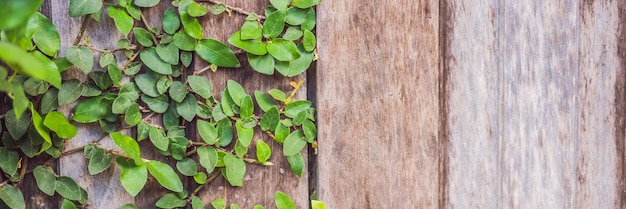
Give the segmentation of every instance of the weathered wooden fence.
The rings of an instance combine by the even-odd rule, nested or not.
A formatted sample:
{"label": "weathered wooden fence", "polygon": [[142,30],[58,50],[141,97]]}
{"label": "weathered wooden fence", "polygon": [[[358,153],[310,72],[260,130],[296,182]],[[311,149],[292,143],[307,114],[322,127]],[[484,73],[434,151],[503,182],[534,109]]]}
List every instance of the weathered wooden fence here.
{"label": "weathered wooden fence", "polygon": [[[308,73],[291,79],[254,73],[248,66],[235,70],[223,70],[206,75],[214,84],[216,94],[227,79],[234,79],[250,90],[288,89],[288,81],[306,80],[309,90],[298,94],[299,98],[314,99],[318,109],[319,155],[309,154],[309,169],[300,179],[288,172],[290,166],[280,155],[271,158],[276,165],[270,168],[249,167],[245,188],[232,188],[220,178],[202,197],[205,203],[219,196],[248,208],[258,202],[273,207],[273,191],[283,191],[294,197],[299,208],[308,208],[309,192],[314,191],[331,208],[626,208],[625,144],[626,122],[626,2],[622,0],[560,0],[538,1],[471,0],[397,0],[359,1],[325,0],[318,8],[317,28],[319,60]],[[55,167],[60,174],[74,177],[88,190],[93,208],[116,208],[131,201],[141,208],[149,208],[165,192],[154,182],[148,182],[147,189],[132,199],[118,184],[119,171],[112,167],[103,174],[88,176],[84,156],[77,154],[62,159]],[[67,17],[68,0],[48,0],[43,9],[62,33],[64,47],[70,46],[83,19]],[[224,40],[242,23],[244,16],[211,16],[202,19],[205,35]],[[114,48],[119,35],[110,19],[104,18],[102,23],[88,25],[86,35],[100,48]],[[50,203],[49,197],[38,192],[31,178],[24,186],[31,188],[27,195],[28,208],[58,208]],[[71,141],[70,148],[82,145],[101,135],[94,127],[80,126],[79,135]],[[268,3],[264,0],[224,0],[225,3],[260,13]],[[150,25],[160,27],[160,18],[167,5],[147,10]],[[87,79],[78,70],[70,70],[64,77]],[[201,59],[195,59],[190,73],[207,65]],[[147,157],[160,158],[158,153],[141,153]],[[188,126],[187,131],[195,131],[195,127]]]}

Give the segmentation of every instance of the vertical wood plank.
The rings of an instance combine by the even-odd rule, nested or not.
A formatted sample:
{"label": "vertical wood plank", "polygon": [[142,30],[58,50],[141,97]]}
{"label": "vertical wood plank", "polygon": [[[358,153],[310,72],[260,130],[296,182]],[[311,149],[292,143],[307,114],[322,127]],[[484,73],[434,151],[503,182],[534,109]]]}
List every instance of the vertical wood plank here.
{"label": "vertical wood plank", "polygon": [[466,1],[448,0],[449,29],[444,61],[446,70],[450,72],[449,117],[450,142],[448,196],[447,207],[455,208],[621,208],[623,153],[623,125],[623,114],[616,112],[625,100],[616,97],[623,87],[623,69],[619,62],[617,30],[621,28],[618,3],[609,1],[535,1],[531,2],[491,1]]}
{"label": "vertical wood plank", "polygon": [[317,188],[319,192],[319,198],[331,208],[438,208],[439,189],[439,129],[439,70],[439,1],[429,0],[386,0],[382,1],[323,1],[318,8],[318,50],[320,57],[317,64],[317,94],[319,143]]}
{"label": "vertical wood plank", "polygon": [[[199,194],[205,205],[217,198],[224,198],[229,204],[233,203],[237,204],[242,208],[251,208],[256,204],[260,204],[268,208],[275,208],[274,193],[280,191],[287,193],[295,202],[298,208],[309,208],[308,184],[309,178],[306,166],[303,175],[299,178],[293,174],[286,159],[282,154],[282,145],[276,143],[263,132],[256,130],[253,141],[249,148],[248,157],[256,158],[254,144],[260,139],[268,143],[272,150],[273,154],[270,160],[274,165],[270,167],[251,164],[247,164],[247,169],[243,187],[233,187],[221,176],[216,179],[204,188]],[[304,85],[296,95],[295,99],[307,99],[306,78],[305,73],[292,78],[286,78],[277,73],[272,76],[263,75],[255,72],[248,64],[245,54],[238,54],[238,58],[243,67],[237,69],[221,68],[214,73],[210,70],[200,75],[207,77],[213,84],[213,93],[219,101],[227,80],[235,80],[243,86],[248,94],[253,95],[255,90],[264,91],[275,88],[288,92],[293,89],[289,85],[289,81],[305,81]],[[217,16],[210,14],[201,18],[205,37],[213,38],[228,44],[227,38],[240,28],[246,16],[235,12],[230,17],[225,13]],[[259,14],[264,14],[264,8],[269,5],[269,1],[250,1],[224,0],[225,4]],[[198,71],[208,66],[207,62],[195,55],[194,60],[194,69]],[[193,123],[187,131],[195,131],[196,128]],[[254,109],[257,115],[262,112],[258,106]],[[307,154],[304,150],[303,155],[307,162]],[[212,3],[202,2],[207,6],[212,6]],[[200,136],[196,134],[196,140],[201,141]]]}

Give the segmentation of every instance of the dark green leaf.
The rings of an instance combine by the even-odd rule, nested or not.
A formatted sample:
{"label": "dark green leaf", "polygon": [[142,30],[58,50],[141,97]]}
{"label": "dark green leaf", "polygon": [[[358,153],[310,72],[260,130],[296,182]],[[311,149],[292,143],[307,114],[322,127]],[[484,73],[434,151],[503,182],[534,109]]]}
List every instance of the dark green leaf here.
{"label": "dark green leaf", "polygon": [[[135,27],[133,30],[136,39],[138,43],[145,47],[149,47],[153,45],[152,35],[146,29],[142,28]],[[143,62],[146,63],[146,61]]]}
{"label": "dark green leaf", "polygon": [[149,132],[149,136],[150,140],[154,146],[158,149],[163,151],[167,150],[167,149],[169,145],[169,140],[166,138],[164,130],[159,128],[155,126],[151,126]]}
{"label": "dark green leaf", "polygon": [[56,110],[58,106],[58,90],[54,89],[49,89],[42,97],[40,106],[40,113],[43,114],[47,114],[48,112]]}
{"label": "dark green leaf", "polygon": [[173,42],[179,49],[187,51],[194,51],[196,46],[196,40],[192,37],[190,36],[186,33],[182,31],[180,31],[175,34],[174,33]]}
{"label": "dark green leaf", "polygon": [[204,16],[207,12],[207,8],[203,5],[201,5],[197,3],[194,1],[192,1],[190,5],[189,3],[188,10],[188,14],[193,17],[197,17]]}
{"label": "dark green leaf", "polygon": [[197,100],[194,95],[188,94],[182,102],[176,106],[177,112],[186,120],[190,122],[194,119],[198,106]]}
{"label": "dark green leaf", "polygon": [[172,65],[178,65],[179,61],[179,49],[172,43],[170,43],[166,45],[157,45],[156,50],[157,53],[160,58],[164,61]]}
{"label": "dark green leaf", "polygon": [[274,73],[275,63],[275,59],[270,54],[266,54],[261,56],[248,53],[247,55],[250,66],[256,71],[263,74],[269,75],[273,75]]}
{"label": "dark green leaf", "polygon": [[239,67],[241,66],[234,53],[229,47],[222,43],[216,40],[212,39],[203,39],[196,45],[195,50],[200,57],[210,63],[223,67]]}
{"label": "dark green leaf", "polygon": [[65,57],[57,57],[57,59],[53,61],[57,66],[59,72],[62,72],[68,69],[72,66],[72,62],[71,64]]}
{"label": "dark green leaf", "polygon": [[257,160],[262,163],[263,163],[270,159],[270,158],[272,154],[271,147],[270,149],[269,145],[262,140],[257,140],[256,145],[256,152]]}
{"label": "dark green leaf", "polygon": [[60,106],[64,106],[72,103],[78,99],[81,95],[83,90],[83,86],[79,80],[73,79],[72,80],[68,80],[63,83],[61,88],[58,94],[58,105]]}
{"label": "dark green leaf", "polygon": [[8,149],[4,147],[0,147],[0,160],[0,167],[4,173],[9,175],[12,176],[16,174],[17,173],[18,165],[20,158],[18,153],[12,150],[8,150]]}
{"label": "dark green leaf", "polygon": [[275,195],[275,201],[277,209],[296,209],[296,206],[292,199],[286,194],[282,192],[276,192]]}
{"label": "dark green leaf", "polygon": [[260,122],[260,126],[263,131],[275,131],[278,124],[280,120],[280,115],[278,110],[277,107],[272,107],[263,115]]}
{"label": "dark green leaf", "polygon": [[58,194],[67,199],[77,201],[82,199],[83,198],[81,190],[82,191],[83,190],[73,179],[69,177],[62,176],[57,178],[55,185],[55,189]]}
{"label": "dark green leaf", "polygon": [[267,16],[267,17],[263,25],[263,35],[264,37],[269,39],[273,39],[279,36],[283,31],[285,25],[285,21],[286,13],[282,11],[277,11]]}
{"label": "dark green leaf", "polygon": [[122,71],[114,64],[110,65],[108,65],[107,70],[109,76],[112,82],[115,87],[120,87],[123,78]]}
{"label": "dark green leaf", "polygon": [[[127,49],[129,49],[131,44],[129,39],[125,38],[121,38],[116,42],[116,46],[120,48]],[[129,29],[128,29],[129,31],[131,30]]]}
{"label": "dark green leaf", "polygon": [[227,179],[232,186],[243,186],[243,180],[246,170],[246,166],[244,161],[230,154],[226,154],[223,159],[226,169],[226,175]]}
{"label": "dark green leaf", "polygon": [[163,125],[166,129],[170,130],[179,128],[180,116],[177,111],[177,107],[176,103],[172,103],[169,107],[167,111],[163,115]]}
{"label": "dark green leaf", "polygon": [[147,96],[146,97],[145,95],[141,97],[142,101],[147,104],[149,109],[157,113],[164,113],[167,111],[169,104],[166,96],[162,95],[156,98]]}
{"label": "dark green leaf", "polygon": [[28,117],[28,115],[23,114],[18,118],[17,118],[14,110],[12,109],[7,112],[5,116],[5,124],[8,131],[12,137],[13,139],[18,140],[27,132],[31,122],[30,117]]}
{"label": "dark green leaf", "polygon": [[315,10],[311,9],[309,9],[305,14],[302,19],[301,29],[305,31],[308,30],[308,31],[312,31],[315,26],[316,22],[316,15]]}
{"label": "dark green leaf", "polygon": [[159,76],[153,73],[143,73],[145,74],[140,74],[135,76],[134,79],[137,86],[143,93],[149,96],[153,97],[157,97],[160,95],[157,90],[156,85],[157,81],[158,83]]}
{"label": "dark green leaf", "polygon": [[102,172],[106,170],[110,165],[114,158],[112,154],[101,148],[100,148],[93,146],[89,160],[88,168],[89,174],[94,175]]}
{"label": "dark green leaf", "polygon": [[254,108],[254,104],[251,97],[248,95],[247,95],[241,100],[240,115],[242,119],[244,119],[249,118],[253,116]]}
{"label": "dark green leaf", "polygon": [[142,189],[145,185],[147,181],[147,169],[145,165],[136,165],[133,160],[121,157],[117,157],[116,162],[117,166],[121,169],[120,181],[125,190],[133,197],[137,195]]}
{"label": "dark green leaf", "polygon": [[171,86],[172,82],[173,82],[171,77],[167,76],[162,76],[157,82],[157,86],[156,84],[157,90],[157,92],[160,94],[164,94],[168,89]]}
{"label": "dark green leaf", "polygon": [[[40,80],[44,80],[49,82],[56,87],[59,88],[61,87],[61,78],[60,74],[58,70],[46,65],[39,59],[28,53],[22,49],[15,45],[4,42],[0,42],[0,60],[4,61],[7,65],[12,66],[14,70]],[[15,14],[12,10],[9,14]]]}
{"label": "dark green leaf", "polygon": [[281,38],[278,38],[273,40],[267,44],[267,51],[275,58],[280,61],[288,61],[295,60],[299,58],[300,58],[300,53],[299,55],[298,50],[294,42],[286,40]]}
{"label": "dark green leaf", "polygon": [[191,16],[187,13],[185,12],[181,12],[180,14],[180,18],[185,32],[190,36],[196,39],[202,39],[203,37],[203,32],[202,27],[199,22],[197,18]]}
{"label": "dark green leaf", "polygon": [[[134,20],[133,19],[127,12],[127,11],[122,8],[110,7],[108,7],[108,16],[112,18],[117,28],[121,33],[125,35],[125,36],[129,34],[134,24]],[[128,48],[126,47],[120,47],[123,48]]]}
{"label": "dark green leaf", "polygon": [[213,148],[209,146],[210,147],[199,147],[197,148],[197,152],[201,166],[205,168],[207,171],[207,173],[212,173],[215,168],[217,164],[218,160],[218,156],[217,151]]}
{"label": "dark green leaf", "polygon": [[162,23],[164,31],[169,34],[173,34],[179,29],[180,25],[180,20],[178,16],[172,8],[168,8],[165,12],[162,19]]}
{"label": "dark green leaf", "polygon": [[36,14],[38,24],[38,28],[33,35],[32,38],[35,43],[40,50],[48,56],[55,57],[61,46],[61,42],[59,33],[53,23],[46,17],[39,13]]}
{"label": "dark green leaf", "polygon": [[179,103],[183,102],[183,101],[187,95],[187,90],[188,92],[187,86],[182,84],[180,81],[174,81],[170,87],[169,90],[169,94],[172,99],[173,100]]}
{"label": "dark green leaf", "polygon": [[190,158],[185,158],[177,162],[176,166],[179,172],[184,175],[187,176],[194,176],[198,171],[197,172],[198,168],[196,162]]}
{"label": "dark green leaf", "polygon": [[161,197],[154,205],[160,208],[169,209],[183,207],[187,205],[187,202],[179,197],[177,195],[173,193],[169,193]]}
{"label": "dark green leaf", "polygon": [[[140,53],[140,57],[143,63],[150,69],[155,72],[166,75],[172,74],[172,66],[160,58],[155,49],[156,48],[148,48]],[[176,60],[178,59],[176,56]]]}
{"label": "dark green leaf", "polygon": [[72,17],[76,17],[83,16],[83,15],[95,13],[102,9],[103,4],[101,0],[70,0],[69,12],[69,16]]}
{"label": "dark green leaf", "polygon": [[211,7],[211,13],[217,15],[218,15],[226,11],[226,6],[223,4],[216,4]]}
{"label": "dark green leaf", "polygon": [[101,90],[104,90],[108,88],[112,85],[112,81],[108,73],[99,71],[94,71],[88,74],[88,75]]}
{"label": "dark green leaf", "polygon": [[304,48],[307,52],[311,52],[315,49],[316,45],[316,39],[315,35],[311,32],[307,30],[304,31],[304,36],[302,44]]}
{"label": "dark green leaf", "polygon": [[288,156],[287,159],[290,165],[292,171],[299,177],[301,177],[305,164],[305,162],[303,156],[299,153],[292,156]]}
{"label": "dark green leaf", "polygon": [[256,55],[262,55],[267,54],[266,45],[260,38],[255,40],[243,40],[239,38],[241,33],[242,32],[238,31],[232,35],[228,38],[228,42],[233,45],[244,50],[249,53]]}
{"label": "dark green leaf", "polygon": [[271,5],[277,9],[283,11],[285,11],[290,4],[291,4],[292,0],[270,0]]}
{"label": "dark green leaf", "polygon": [[134,0],[133,3],[138,6],[141,7],[152,7],[156,5],[161,1],[159,0]]}
{"label": "dark green leaf", "polygon": [[305,9],[319,4],[322,1],[320,0],[293,0],[292,5],[293,6],[299,8]]}
{"label": "dark green leaf", "polygon": [[283,39],[287,40],[294,41],[298,39],[303,36],[303,32],[299,27],[293,26],[289,26],[291,27],[288,27],[284,35],[283,34]]}
{"label": "dark green leaf", "polygon": [[247,95],[244,88],[240,84],[233,80],[228,80],[227,83],[227,89],[229,94],[232,99],[232,100],[237,106],[241,106],[241,103],[244,97],[248,96]]}
{"label": "dark green leaf", "polygon": [[35,178],[38,187],[41,191],[49,196],[53,196],[55,192],[56,176],[55,174],[50,167],[39,165],[33,170],[33,174]]}
{"label": "dark green leaf", "polygon": [[218,139],[218,135],[217,130],[212,124],[206,121],[202,120],[197,120],[197,128],[200,135],[203,140],[208,144],[212,145],[216,143]]}
{"label": "dark green leaf", "polygon": [[145,164],[148,168],[151,175],[165,188],[175,192],[183,192],[183,186],[181,181],[179,177],[173,169],[168,165],[164,163],[157,161],[150,161]]}
{"label": "dark green leaf", "polygon": [[134,95],[131,93],[124,93],[122,94],[121,94],[113,101],[112,106],[112,112],[115,114],[124,114],[128,108],[130,106],[135,103],[134,99]]}
{"label": "dark green leaf", "polygon": [[59,112],[54,111],[47,114],[43,123],[48,128],[56,133],[58,137],[63,138],[71,138],[75,136],[77,131],[77,130],[73,125],[68,122],[66,118],[63,114]]}
{"label": "dark green leaf", "polygon": [[129,157],[135,161],[135,164],[139,165],[143,164],[142,160],[140,156],[140,149],[138,143],[132,138],[128,136],[126,136],[118,132],[114,132],[110,134],[110,136],[116,145],[124,151]]}
{"label": "dark green leaf", "polygon": [[284,142],[283,150],[283,154],[286,156],[292,156],[300,153],[301,150],[305,147],[307,142],[303,139],[303,134],[301,130],[296,130],[288,136],[287,137]]}
{"label": "dark green leaf", "polygon": [[25,204],[23,195],[21,191],[15,187],[10,184],[6,184],[2,186],[0,186],[0,198],[4,203],[7,206],[12,209],[23,209],[25,208]]}
{"label": "dark green leaf", "polygon": [[142,63],[138,62],[131,62],[126,69],[125,71],[124,69],[124,74],[131,76],[137,74],[141,68],[142,67]]}
{"label": "dark green leaf", "polygon": [[180,59],[182,63],[185,67],[189,67],[191,63],[193,57],[192,53],[191,53],[187,51],[181,51],[180,55]]}
{"label": "dark green leaf", "polygon": [[195,93],[206,99],[211,98],[212,96],[212,83],[207,79],[203,77],[199,76],[192,75],[187,77],[187,79],[189,83],[189,85]]}
{"label": "dark green leaf", "polygon": [[[83,90],[81,94],[82,97],[92,97],[97,96],[102,94],[102,92],[99,87],[92,83],[88,83],[90,84],[84,85]],[[58,101],[56,93],[58,92],[55,92],[54,98],[57,102],[54,104],[54,108],[58,107]],[[43,111],[42,114],[45,114]],[[43,105],[43,101],[42,99],[42,103]]]}
{"label": "dark green leaf", "polygon": [[94,63],[94,59],[92,51],[88,48],[84,46],[79,47],[73,46],[69,48],[68,48],[66,52],[66,57],[68,61],[75,65],[79,68],[86,74],[88,74],[92,70]]}

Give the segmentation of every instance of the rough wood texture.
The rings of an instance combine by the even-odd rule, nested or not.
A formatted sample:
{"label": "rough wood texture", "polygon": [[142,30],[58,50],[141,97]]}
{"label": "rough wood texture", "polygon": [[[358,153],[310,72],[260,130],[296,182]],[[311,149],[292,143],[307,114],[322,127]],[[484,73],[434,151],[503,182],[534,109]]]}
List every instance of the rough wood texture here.
{"label": "rough wood texture", "polygon": [[623,154],[623,130],[614,124],[623,119],[623,114],[615,112],[622,101],[614,96],[625,86],[615,82],[623,79],[624,74],[617,51],[618,41],[617,32],[620,22],[617,1],[538,1],[530,2],[500,1],[468,1],[448,0],[448,32],[444,63],[449,74],[449,123],[449,174],[447,208],[620,208]]}
{"label": "rough wood texture", "polygon": [[387,0],[383,1],[355,1],[348,3],[341,1],[324,1],[318,8],[318,51],[320,55],[317,65],[317,94],[319,143],[317,188],[319,192],[319,198],[327,203],[328,208],[434,208],[438,206],[439,190],[439,137],[439,66],[439,1],[429,0]]}
{"label": "rough wood texture", "polygon": [[[232,187],[223,177],[219,177],[199,193],[205,204],[220,197],[231,203],[236,203],[242,208],[251,208],[256,204],[260,204],[268,208],[275,208],[274,195],[276,191],[284,192],[294,199],[298,208],[309,208],[308,187],[308,171],[304,171],[302,177],[299,178],[293,174],[286,159],[282,154],[282,145],[276,143],[264,133],[257,131],[249,148],[248,157],[256,158],[254,145],[257,140],[261,139],[268,143],[272,149],[273,154],[270,160],[275,166],[267,167],[252,164],[248,164],[243,188]],[[234,80],[241,84],[246,89],[248,94],[253,95],[255,90],[264,91],[275,88],[288,92],[293,89],[289,85],[289,81],[305,81],[305,85],[301,88],[295,98],[300,99],[307,99],[306,78],[305,74],[290,78],[285,78],[276,72],[274,76],[269,76],[257,73],[247,65],[247,59],[245,54],[237,54],[243,67],[237,69],[221,68],[215,73],[210,70],[201,74],[213,82],[213,93],[219,99],[228,79]],[[246,16],[235,12],[230,17],[225,13],[217,16],[210,14],[200,19],[204,29],[204,35],[227,43],[226,39],[241,27]],[[251,1],[225,0],[225,4],[240,8],[246,11],[264,14],[264,7],[269,5],[269,1]],[[197,55],[194,59],[194,68],[197,72],[209,65]],[[254,108],[257,114],[262,112],[258,106]],[[196,127],[192,125],[188,131],[195,131]],[[211,6],[211,3],[203,2],[204,5]],[[307,152],[303,152],[306,161]],[[194,73],[189,70],[189,74]]]}

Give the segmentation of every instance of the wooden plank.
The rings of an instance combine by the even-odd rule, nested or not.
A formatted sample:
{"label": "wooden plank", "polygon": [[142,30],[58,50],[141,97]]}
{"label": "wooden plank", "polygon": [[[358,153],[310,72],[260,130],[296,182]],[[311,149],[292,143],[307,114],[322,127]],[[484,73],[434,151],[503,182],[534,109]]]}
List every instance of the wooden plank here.
{"label": "wooden plank", "polygon": [[439,69],[439,1],[429,0],[388,0],[384,1],[323,1],[318,8],[318,51],[320,57],[317,64],[317,95],[319,143],[317,188],[321,199],[331,208],[437,208],[440,191],[439,178],[440,143],[439,132],[439,81],[441,75]]}
{"label": "wooden plank", "polygon": [[618,62],[616,30],[620,28],[617,2],[571,1],[515,2],[507,1],[453,1],[448,1],[447,13],[454,14],[447,17],[450,24],[445,52],[446,71],[450,72],[449,89],[449,174],[447,208],[620,208],[620,188],[623,151],[623,130],[620,139],[614,124],[623,119],[623,114],[616,113],[617,106],[616,89],[625,85],[616,82],[616,78],[623,76],[623,69]]}
{"label": "wooden plank", "polygon": [[[248,164],[243,187],[239,188],[231,187],[224,178],[219,177],[202,190],[199,195],[205,204],[219,197],[225,199],[229,204],[233,203],[237,204],[242,208],[251,208],[256,204],[260,204],[268,208],[275,208],[274,195],[276,191],[285,192],[293,198],[298,208],[309,208],[308,187],[309,176],[305,166],[302,177],[298,178],[290,171],[290,167],[286,159],[282,154],[282,146],[276,143],[264,133],[256,131],[253,143],[251,145],[247,156],[255,158],[255,150],[254,145],[257,140],[261,139],[268,143],[274,152],[270,160],[275,165],[270,167]],[[237,54],[243,67],[237,69],[221,68],[215,73],[210,70],[200,75],[207,77],[213,84],[213,93],[219,99],[228,79],[237,81],[246,89],[247,93],[253,95],[255,90],[264,91],[275,88],[285,91],[293,90],[289,85],[289,81],[305,81],[305,85],[296,95],[296,99],[307,99],[306,78],[305,74],[290,78],[285,78],[277,73],[271,77],[254,72],[249,66],[245,54]],[[230,17],[225,13],[218,16],[210,14],[201,18],[201,23],[204,27],[204,35],[227,43],[226,39],[241,27],[246,16],[235,12]],[[269,1],[250,1],[224,0],[224,4],[259,14],[264,14],[264,7],[269,5]],[[194,70],[198,71],[209,65],[197,55],[194,59]],[[189,131],[195,131],[196,127],[191,124]],[[262,112],[256,106],[255,110],[257,115]],[[211,3],[203,2],[204,5],[211,6]],[[201,141],[199,134],[195,140]],[[306,150],[303,154],[306,162]],[[194,71],[188,71],[189,75]]]}

